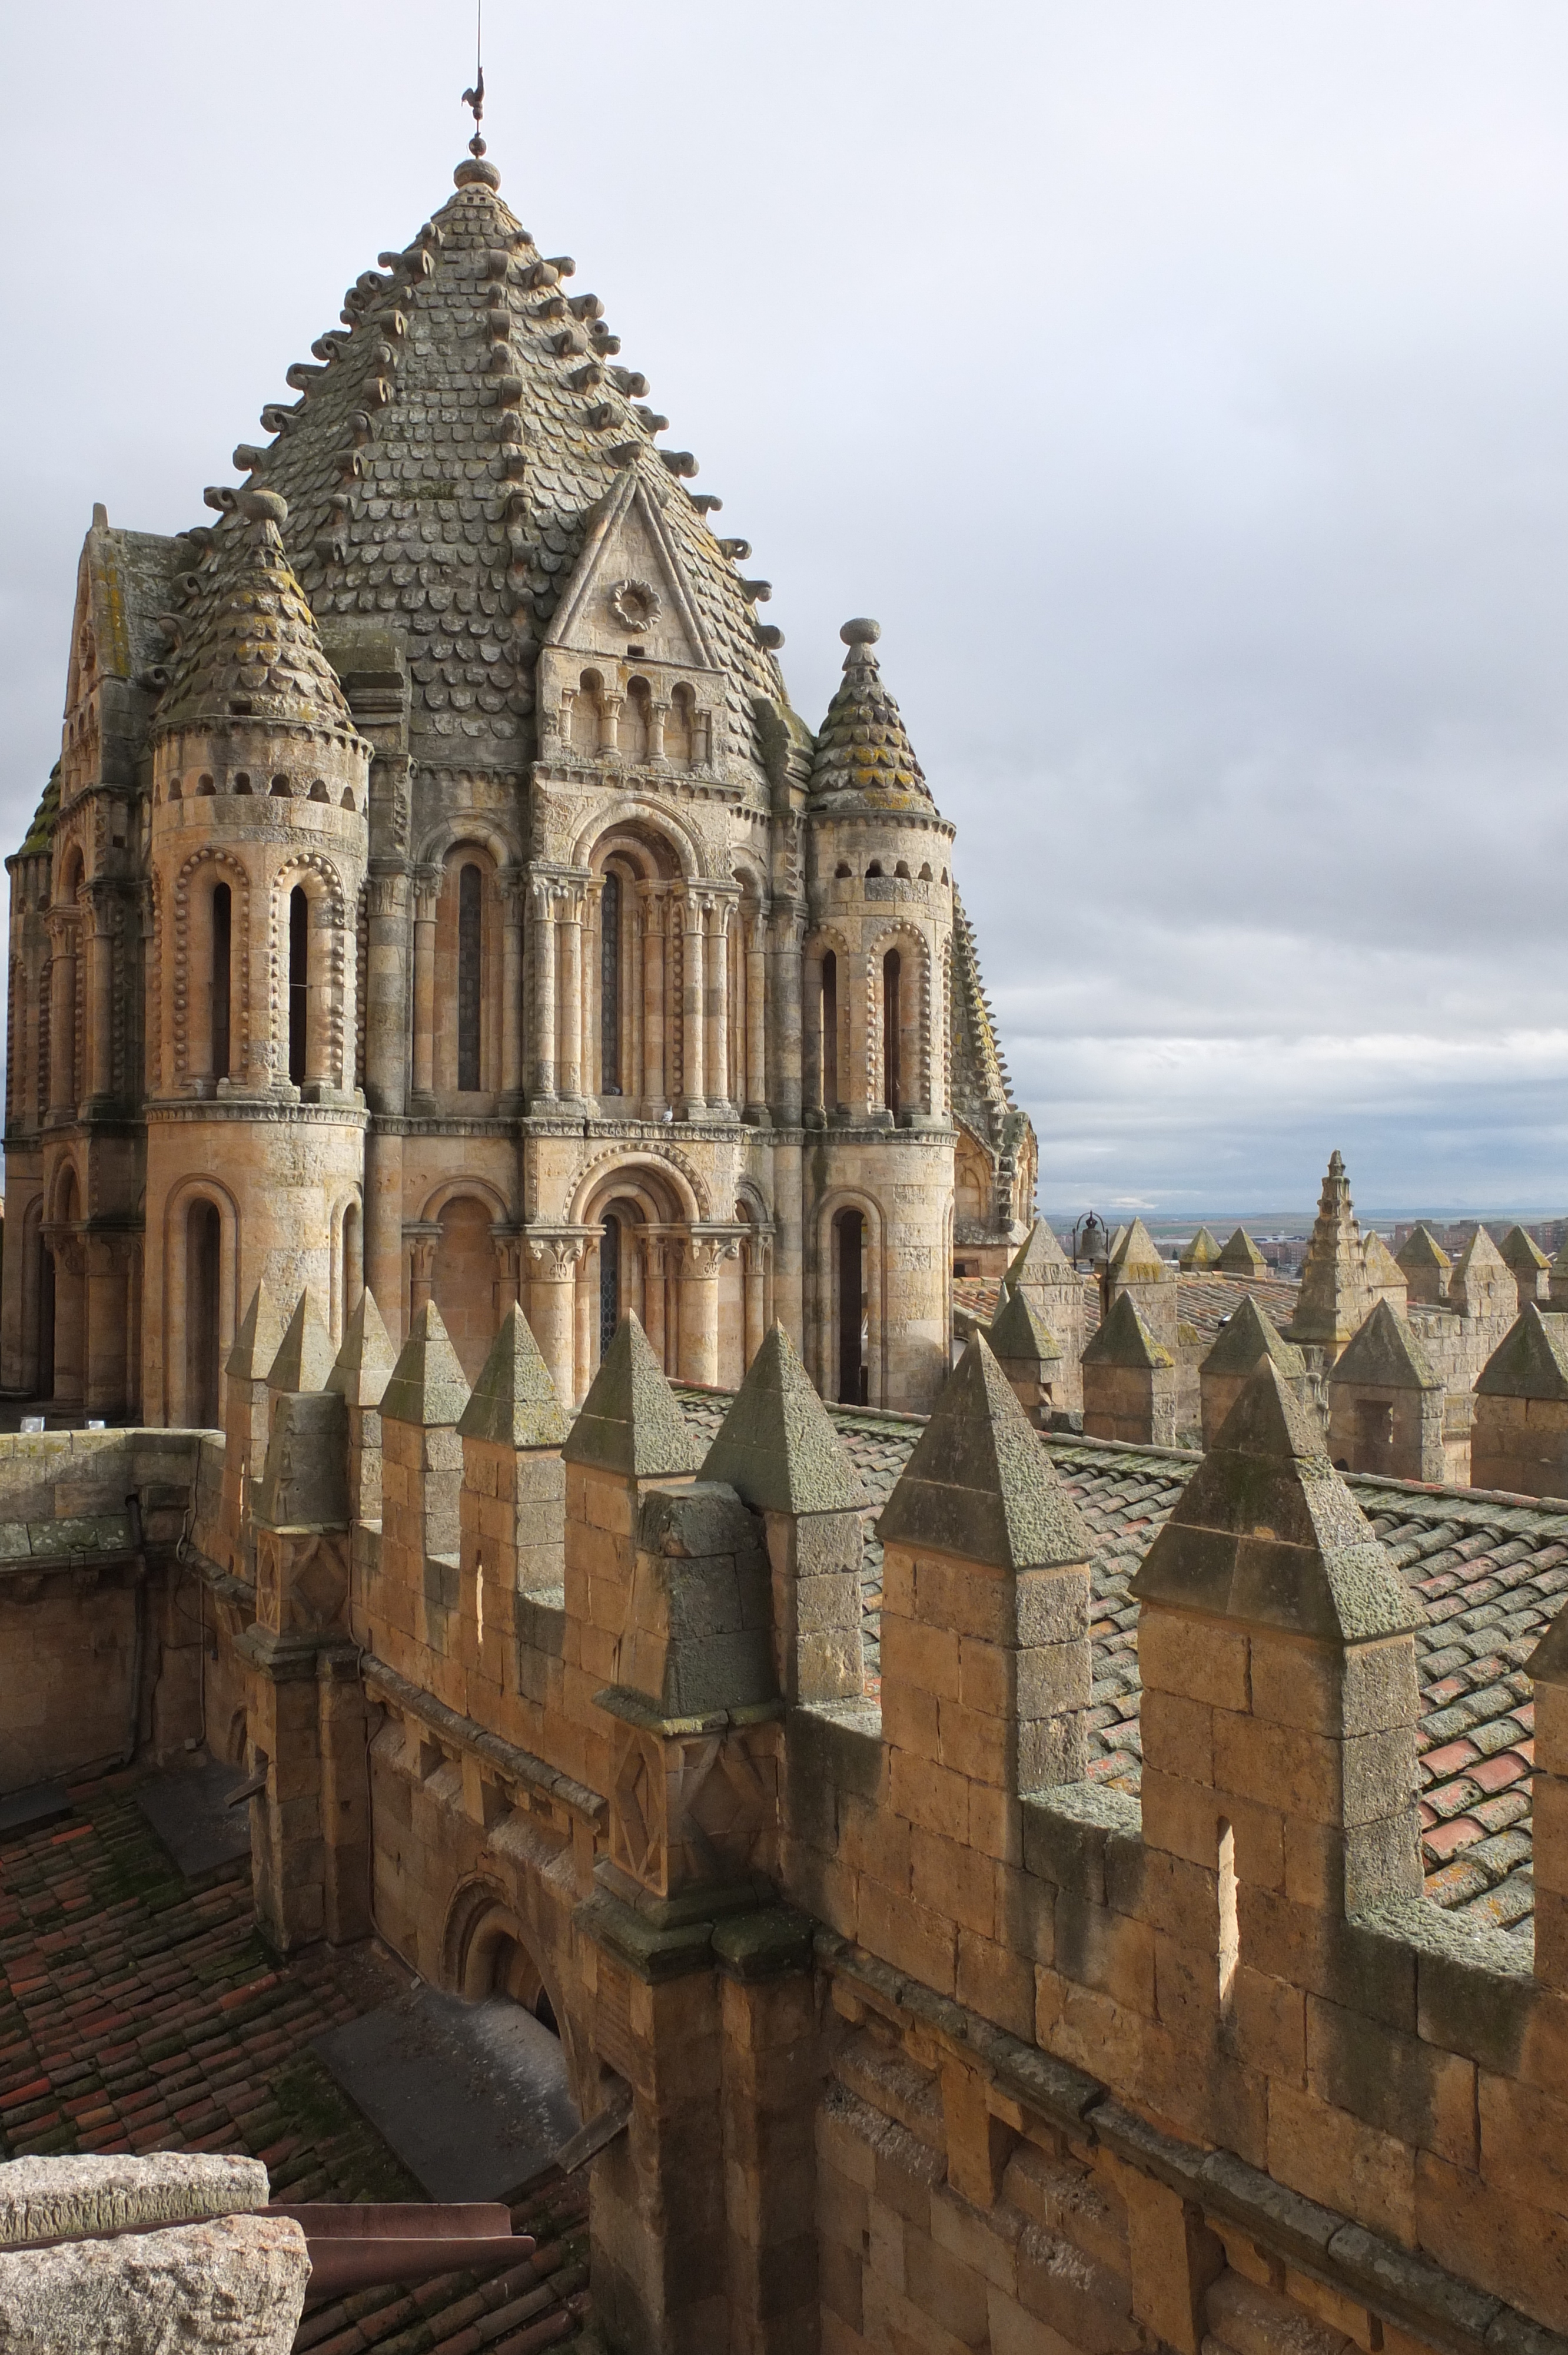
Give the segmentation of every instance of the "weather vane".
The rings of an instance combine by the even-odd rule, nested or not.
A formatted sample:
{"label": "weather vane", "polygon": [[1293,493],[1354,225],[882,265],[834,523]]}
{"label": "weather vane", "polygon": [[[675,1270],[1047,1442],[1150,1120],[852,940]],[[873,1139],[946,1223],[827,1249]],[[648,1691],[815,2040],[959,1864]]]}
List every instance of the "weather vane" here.
{"label": "weather vane", "polygon": [[478,129],[482,117],[484,95],[484,78],[482,65],[482,0],[476,0],[476,73],[474,85],[463,92],[461,102],[471,109],[474,123],[474,135],[470,143],[470,151],[477,157],[485,155],[485,143]]}

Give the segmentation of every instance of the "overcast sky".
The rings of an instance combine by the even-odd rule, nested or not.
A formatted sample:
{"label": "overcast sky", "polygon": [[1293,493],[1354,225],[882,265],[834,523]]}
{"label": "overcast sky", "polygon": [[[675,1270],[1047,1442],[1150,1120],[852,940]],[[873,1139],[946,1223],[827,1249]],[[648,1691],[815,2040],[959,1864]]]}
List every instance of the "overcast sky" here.
{"label": "overcast sky", "polygon": [[[771,581],[793,698],[815,725],[834,686],[847,614],[880,617],[884,666],[945,814],[1017,1085],[1040,1130],[1044,1206],[1259,1209],[1308,1203],[1337,1144],[1362,1205],[1568,1209],[1568,16],[1560,0],[781,0],[488,4],[486,132],[508,201],[548,251],[569,250],[725,514]],[[338,310],[344,287],[444,202],[467,133],[472,0],[269,0],[269,6],[8,0],[0,76],[5,248],[0,834],[16,840],[56,754],[76,555],[96,497],[115,523],[169,532],[202,517],[201,496]]]}

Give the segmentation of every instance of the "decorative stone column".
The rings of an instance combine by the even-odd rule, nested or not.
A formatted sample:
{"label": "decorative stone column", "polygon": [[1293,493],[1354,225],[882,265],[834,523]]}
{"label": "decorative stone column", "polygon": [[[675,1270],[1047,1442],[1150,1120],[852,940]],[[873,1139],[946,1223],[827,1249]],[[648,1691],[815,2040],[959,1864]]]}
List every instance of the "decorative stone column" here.
{"label": "decorative stone column", "polygon": [[570,1103],[579,1103],[583,1093],[583,977],[582,949],[583,902],[581,887],[573,881],[560,894],[561,994],[560,1009],[561,1054],[558,1085],[561,1097]]}
{"label": "decorative stone column", "polygon": [[442,1231],[438,1221],[404,1221],[402,1234],[409,1254],[408,1293],[410,1329],[418,1311],[432,1300],[434,1259]]}
{"label": "decorative stone column", "polygon": [[533,1096],[541,1104],[553,1103],[556,1094],[556,889],[551,881],[536,878],[532,884],[535,914],[535,949],[533,1030]]}
{"label": "decorative stone column", "polygon": [[729,1016],[728,901],[721,898],[709,900],[705,906],[705,965],[706,984],[705,996],[706,1081],[710,1114],[725,1118],[731,1112],[729,1076]]}
{"label": "decorative stone column", "polygon": [[441,871],[433,866],[422,865],[415,870],[413,1091],[415,1111],[433,1110],[436,970],[435,966],[436,920]]}
{"label": "decorative stone column", "polygon": [[401,867],[385,868],[378,862],[372,869],[366,891],[367,941],[365,1021],[366,1094],[371,1112],[397,1116],[404,1111],[407,1098],[409,1021],[408,968],[408,871]]}
{"label": "decorative stone column", "polygon": [[705,961],[705,901],[689,890],[681,903],[683,924],[682,1019],[683,1118],[700,1119],[705,1115],[707,1088],[705,1074],[705,1041],[706,1002]]}
{"label": "decorative stone column", "polygon": [[638,887],[643,912],[642,1015],[643,1050],[641,1087],[643,1118],[660,1120],[667,1105],[666,1050],[666,985],[665,942],[669,899],[662,885],[645,882]]}
{"label": "decorative stone column", "polygon": [[112,885],[96,881],[89,889],[92,927],[89,943],[88,987],[88,1037],[89,1064],[85,1098],[108,1104],[115,1094],[112,1064],[112,1023],[114,1005],[113,965],[113,931],[118,895]]}
{"label": "decorative stone column", "polygon": [[688,1237],[681,1318],[680,1379],[713,1388],[718,1384],[718,1269],[723,1259],[736,1256],[740,1239],[736,1231],[706,1232],[694,1228]]}
{"label": "decorative stone column", "polygon": [[569,1405],[576,1398],[575,1372],[576,1358],[575,1309],[577,1272],[597,1229],[546,1226],[524,1228],[520,1238],[528,1263],[528,1318],[558,1398]]}
{"label": "decorative stone column", "polygon": [[75,1067],[76,957],[78,919],[75,910],[50,909],[47,920],[52,952],[50,970],[49,1116],[63,1116],[75,1111],[77,1094]]}
{"label": "decorative stone column", "polygon": [[518,869],[503,869],[496,879],[502,905],[503,932],[500,1082],[504,1111],[520,1109],[524,1086],[522,1045],[523,948],[524,879]]}
{"label": "decorative stone column", "polygon": [[768,960],[766,953],[766,918],[760,910],[750,911],[745,919],[746,1016],[746,1077],[744,1115],[748,1124],[766,1125],[768,1121],[766,1057]]}

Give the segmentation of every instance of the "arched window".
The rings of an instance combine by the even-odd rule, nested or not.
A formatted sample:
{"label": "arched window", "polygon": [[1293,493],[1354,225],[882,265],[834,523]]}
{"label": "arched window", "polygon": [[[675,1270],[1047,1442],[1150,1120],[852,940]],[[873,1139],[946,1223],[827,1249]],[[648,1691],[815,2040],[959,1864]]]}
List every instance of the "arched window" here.
{"label": "arched window", "polygon": [[478,1092],[482,1085],[482,875],[479,867],[470,862],[461,868],[459,883],[457,983],[458,1087],[461,1092]]}
{"label": "arched window", "polygon": [[619,1218],[607,1212],[603,1221],[604,1231],[599,1246],[599,1356],[601,1360],[612,1342],[620,1319],[620,1278],[621,1229]]}
{"label": "arched window", "polygon": [[221,1423],[219,1327],[220,1312],[221,1223],[217,1209],[210,1200],[199,1199],[191,1203],[186,1220],[185,1317],[186,1371],[186,1413],[193,1426],[214,1429]]}
{"label": "arched window", "polygon": [[821,1063],[824,1111],[834,1110],[839,1103],[837,975],[835,953],[828,950],[821,958]]}
{"label": "arched window", "polygon": [[363,1225],[359,1203],[351,1201],[344,1208],[342,1224],[341,1264],[338,1314],[334,1332],[340,1337],[343,1327],[357,1307],[364,1290],[363,1269]]}
{"label": "arched window", "polygon": [[867,1401],[866,1314],[864,1284],[865,1223],[862,1211],[846,1209],[834,1219],[838,1393],[839,1402],[863,1405]]}
{"label": "arched window", "polygon": [[648,760],[651,737],[651,698],[648,683],[642,678],[633,678],[630,684],[620,719],[619,741],[623,759],[632,762],[644,762]]}
{"label": "arched window", "polygon": [[896,1116],[901,1105],[902,966],[899,952],[893,948],[885,954],[883,966],[884,1065],[884,1099],[886,1108]]}
{"label": "arched window", "polygon": [[571,750],[579,756],[591,756],[599,752],[600,742],[600,723],[599,702],[602,682],[597,671],[585,671],[581,676],[573,701],[571,716]]}
{"label": "arched window", "polygon": [[232,898],[230,886],[220,881],[214,888],[212,902],[212,942],[210,995],[211,1071],[215,1081],[230,1075],[230,980],[232,925]]}
{"label": "arched window", "polygon": [[290,1080],[297,1086],[304,1082],[307,1065],[309,993],[309,902],[304,888],[296,886],[290,894],[289,911],[288,1049]]}
{"label": "arched window", "polygon": [[694,699],[692,689],[683,683],[674,687],[664,726],[664,751],[667,761],[683,766],[689,765],[692,760],[694,730]]}
{"label": "arched window", "polygon": [[600,1013],[601,1093],[620,1095],[623,1091],[621,1068],[620,970],[622,890],[620,876],[614,868],[605,869],[600,907]]}

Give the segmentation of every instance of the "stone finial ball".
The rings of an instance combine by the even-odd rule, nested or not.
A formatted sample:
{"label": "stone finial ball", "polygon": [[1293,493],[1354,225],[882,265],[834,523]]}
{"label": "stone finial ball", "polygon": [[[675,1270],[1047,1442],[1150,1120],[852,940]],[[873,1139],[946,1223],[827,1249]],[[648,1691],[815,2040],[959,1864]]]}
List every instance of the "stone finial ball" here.
{"label": "stone finial ball", "polygon": [[289,511],[287,500],[278,492],[262,488],[242,490],[238,496],[238,504],[241,513],[251,521],[270,520],[281,526],[286,520]]}
{"label": "stone finial ball", "polygon": [[873,645],[881,637],[880,623],[872,619],[863,617],[849,620],[841,627],[841,639],[846,645]]}

